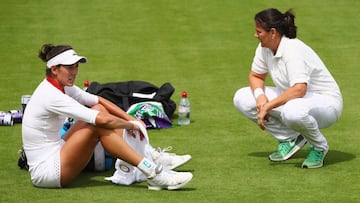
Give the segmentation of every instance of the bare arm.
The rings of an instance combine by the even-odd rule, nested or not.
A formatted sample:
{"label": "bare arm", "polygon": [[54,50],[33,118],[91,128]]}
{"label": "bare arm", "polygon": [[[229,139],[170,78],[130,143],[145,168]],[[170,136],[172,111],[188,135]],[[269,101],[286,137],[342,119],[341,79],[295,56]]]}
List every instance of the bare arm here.
{"label": "bare arm", "polygon": [[[259,88],[262,90],[264,90],[266,75],[268,74],[259,74],[252,71],[251,71],[248,78],[251,90],[254,92],[254,90]],[[268,101],[268,100],[265,94],[260,94],[256,99],[256,103],[257,111],[259,112],[263,105],[264,106]]]}
{"label": "bare arm", "polygon": [[280,95],[266,104],[266,107],[271,110],[272,109],[282,105],[291,100],[296,98],[300,98],[304,96],[307,90],[307,84],[305,83],[298,83],[293,86],[285,91]]}
{"label": "bare arm", "polygon": [[100,104],[105,107],[108,112],[113,115],[119,117],[128,121],[133,120],[137,120],[135,119],[129,115],[116,105],[110,101],[102,97],[98,96],[99,100],[99,104]]}
{"label": "bare arm", "polygon": [[253,92],[256,88],[259,88],[264,89],[264,87],[266,76],[268,74],[259,74],[252,71],[249,74],[248,78],[250,86]]}
{"label": "bare arm", "polygon": [[[266,103],[259,108],[258,113],[258,124],[260,128],[264,130],[265,126],[263,122],[268,119],[268,113],[273,109],[284,104],[289,101],[296,98],[300,98],[304,96],[306,94],[307,88],[307,84],[305,83],[298,83],[296,84],[285,91],[280,95],[274,99]],[[259,98],[261,97],[260,95]]]}
{"label": "bare arm", "polygon": [[[99,113],[96,119],[96,125],[104,128],[113,129],[120,129],[118,128],[125,129],[136,130],[140,130],[138,126],[128,121],[136,120],[140,122],[145,127],[147,126],[140,119],[136,119],[132,117],[116,105],[110,101],[104,98],[99,96],[99,104],[100,104],[110,113],[104,112],[99,112]],[[140,137],[141,140],[144,139],[144,135],[141,134]],[[135,138],[135,135],[131,135],[134,136]]]}
{"label": "bare arm", "polygon": [[[298,83],[293,86],[285,91],[280,95],[276,98],[270,101],[268,101],[268,99],[265,94],[263,94],[259,95],[256,99],[256,103],[258,114],[258,124],[260,128],[264,130],[265,128],[264,124],[264,120],[268,120],[270,118],[269,117],[268,113],[273,109],[284,104],[290,100],[297,98],[300,98],[304,96],[307,90],[307,84],[305,83]],[[253,91],[258,88],[264,89],[266,74],[259,74],[252,71],[251,71],[249,75],[249,83],[252,90]]]}
{"label": "bare arm", "polygon": [[113,115],[109,113],[100,111],[97,116],[96,119],[96,126],[109,129],[122,129],[139,130],[139,127],[136,125],[124,119]]}
{"label": "bare arm", "polygon": [[[99,104],[101,104],[109,113],[100,112],[97,117],[96,120],[96,124],[103,127],[112,129],[121,128],[138,130],[138,126],[128,122],[127,121],[138,120],[127,114],[126,112],[110,101],[100,96],[98,96],[99,100]],[[141,121],[144,126],[146,125],[140,120],[137,121]],[[129,126],[130,123],[130,128]]]}

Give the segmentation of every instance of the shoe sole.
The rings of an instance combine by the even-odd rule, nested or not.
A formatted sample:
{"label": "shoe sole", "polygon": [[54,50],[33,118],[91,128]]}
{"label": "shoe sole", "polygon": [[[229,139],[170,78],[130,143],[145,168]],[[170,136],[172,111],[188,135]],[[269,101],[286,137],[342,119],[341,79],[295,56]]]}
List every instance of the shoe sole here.
{"label": "shoe sole", "polygon": [[324,163],[325,156],[326,156],[328,152],[327,150],[324,154],[322,162],[320,165],[310,166],[304,165],[302,164],[301,168],[308,169],[312,169],[319,168],[323,167]]}
{"label": "shoe sole", "polygon": [[276,159],[272,159],[270,155],[269,157],[269,160],[276,162],[284,161],[289,159],[304,146],[307,142],[306,138],[305,140],[304,138],[300,143],[295,146],[287,155],[282,158]]}
{"label": "shoe sole", "polygon": [[181,183],[180,184],[167,186],[163,185],[164,186],[160,185],[158,186],[152,185],[148,185],[148,189],[150,190],[159,191],[163,189],[172,190],[177,190],[181,188],[191,181],[193,177],[192,173],[187,180]]}

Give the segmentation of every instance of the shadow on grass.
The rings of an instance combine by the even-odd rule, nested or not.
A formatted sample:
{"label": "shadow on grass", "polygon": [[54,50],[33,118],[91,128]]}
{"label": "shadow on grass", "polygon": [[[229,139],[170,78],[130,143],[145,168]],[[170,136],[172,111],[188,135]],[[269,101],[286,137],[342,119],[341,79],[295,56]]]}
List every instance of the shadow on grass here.
{"label": "shadow on grass", "polygon": [[[355,159],[356,156],[353,154],[336,150],[329,150],[329,151],[326,157],[325,158],[325,164],[328,165],[334,164],[342,162],[351,161],[349,160]],[[248,154],[249,156],[258,157],[262,157],[268,159],[268,156],[273,152],[253,152]],[[308,151],[306,150],[302,150],[295,154],[293,158],[301,158],[305,159],[308,153]],[[280,162],[283,163],[285,162]]]}
{"label": "shadow on grass", "polygon": [[64,188],[71,189],[85,187],[90,187],[105,186],[109,186],[113,185],[113,184],[103,179],[106,177],[111,176],[110,174],[107,174],[95,172],[82,172],[78,177],[67,186]]}
{"label": "shadow on grass", "polygon": [[[147,184],[144,180],[144,182],[135,183],[131,185],[120,185],[104,180],[105,177],[111,176],[112,172],[110,175],[108,172],[83,172],[80,176],[76,178],[73,182],[63,189],[71,189],[82,188],[87,187],[85,188],[94,187],[100,187],[98,186],[105,187],[114,187],[112,186],[128,188],[127,187],[143,189],[148,189]],[[175,191],[184,191],[182,192],[197,190],[194,188],[189,187],[191,188],[185,186],[185,187]]]}

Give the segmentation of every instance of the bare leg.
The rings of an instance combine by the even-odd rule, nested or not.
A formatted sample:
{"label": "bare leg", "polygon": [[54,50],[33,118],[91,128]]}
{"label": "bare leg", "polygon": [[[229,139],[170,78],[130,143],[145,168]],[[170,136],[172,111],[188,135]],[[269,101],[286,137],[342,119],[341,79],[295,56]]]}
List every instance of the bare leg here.
{"label": "bare leg", "polygon": [[[64,186],[74,179],[86,166],[98,141],[100,140],[105,149],[114,156],[123,160],[135,166],[137,166],[143,158],[124,141],[122,137],[122,129],[112,130],[97,127],[79,120],[74,126],[70,128],[65,137],[66,142],[60,152],[61,166],[61,185]],[[101,110],[105,110],[100,107],[96,106]]]}

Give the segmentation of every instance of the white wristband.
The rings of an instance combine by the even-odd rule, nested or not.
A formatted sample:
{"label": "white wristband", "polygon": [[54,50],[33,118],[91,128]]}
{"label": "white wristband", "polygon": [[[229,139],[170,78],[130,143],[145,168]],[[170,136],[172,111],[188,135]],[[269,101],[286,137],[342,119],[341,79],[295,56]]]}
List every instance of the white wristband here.
{"label": "white wristband", "polygon": [[262,88],[256,88],[253,93],[256,100],[260,95],[264,94],[264,92]]}

